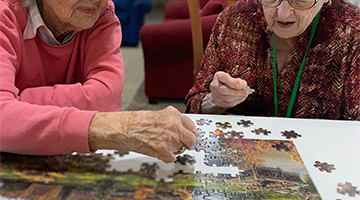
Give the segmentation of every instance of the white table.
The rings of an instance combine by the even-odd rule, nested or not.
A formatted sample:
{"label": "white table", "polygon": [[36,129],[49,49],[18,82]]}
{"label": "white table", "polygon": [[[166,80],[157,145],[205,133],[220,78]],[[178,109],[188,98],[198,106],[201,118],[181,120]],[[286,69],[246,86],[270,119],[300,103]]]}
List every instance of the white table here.
{"label": "white table", "polygon": [[[293,119],[269,117],[255,117],[227,115],[207,115],[185,114],[194,121],[204,118],[212,120],[211,125],[196,126],[208,132],[216,130],[215,122],[230,122],[233,126],[232,130],[239,130],[244,132],[244,139],[265,139],[288,140],[279,133],[286,130],[293,130],[303,136],[296,139],[292,139],[303,160],[305,165],[323,200],[338,199],[360,199],[360,195],[355,195],[355,197],[351,197],[337,193],[338,183],[350,182],[360,190],[360,122],[356,121],[343,121],[329,120],[307,119]],[[136,172],[143,162],[153,163],[157,163],[160,168],[157,173],[157,179],[165,179],[170,175],[181,170],[187,173],[194,173],[197,171],[204,173],[228,173],[235,174],[240,171],[235,167],[210,167],[203,164],[204,152],[186,151],[185,153],[195,157],[197,162],[193,165],[182,165],[175,163],[166,164],[159,160],[132,152],[128,155],[123,157],[118,157],[111,162],[112,168],[119,170],[124,170],[131,169]],[[326,162],[335,165],[336,170],[329,173],[320,170],[314,166],[315,161]],[[255,124],[250,127],[242,128],[234,126],[240,119],[249,120]],[[270,136],[257,135],[250,131],[258,128],[262,128],[271,131]],[[108,153],[110,151],[101,151],[98,152]]]}

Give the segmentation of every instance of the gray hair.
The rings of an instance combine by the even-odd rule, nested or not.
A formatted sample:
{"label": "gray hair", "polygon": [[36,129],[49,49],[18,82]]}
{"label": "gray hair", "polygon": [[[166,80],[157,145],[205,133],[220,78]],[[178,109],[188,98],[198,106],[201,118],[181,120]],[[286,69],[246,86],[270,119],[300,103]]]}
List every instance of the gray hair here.
{"label": "gray hair", "polygon": [[31,4],[36,3],[36,0],[20,0],[22,1],[22,5],[25,7],[29,7]]}

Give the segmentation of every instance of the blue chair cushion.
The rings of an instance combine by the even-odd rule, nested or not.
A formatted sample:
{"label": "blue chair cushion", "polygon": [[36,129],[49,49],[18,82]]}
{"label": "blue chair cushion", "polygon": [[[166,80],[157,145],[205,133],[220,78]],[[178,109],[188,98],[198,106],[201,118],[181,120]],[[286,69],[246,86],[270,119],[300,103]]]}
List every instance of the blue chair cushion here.
{"label": "blue chair cushion", "polygon": [[120,11],[115,11],[116,16],[118,17],[122,25],[125,25],[129,23],[129,20],[130,16],[128,12]]}
{"label": "blue chair cushion", "polygon": [[116,0],[115,6],[116,4],[116,9],[127,10],[129,10],[133,2],[131,1],[133,0]]}

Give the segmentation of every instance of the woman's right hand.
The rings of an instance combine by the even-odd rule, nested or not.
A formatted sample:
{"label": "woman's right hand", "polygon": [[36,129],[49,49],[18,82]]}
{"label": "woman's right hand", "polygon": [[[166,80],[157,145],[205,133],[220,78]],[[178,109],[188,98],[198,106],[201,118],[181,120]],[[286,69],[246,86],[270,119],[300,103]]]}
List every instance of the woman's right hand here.
{"label": "woman's right hand", "polygon": [[175,161],[177,152],[184,146],[188,149],[193,149],[197,141],[197,132],[195,124],[188,117],[181,114],[178,110],[171,106],[159,111],[132,111],[128,112],[124,111],[120,112],[100,112],[95,114],[91,122],[89,130],[89,145],[91,150],[104,149],[115,149],[121,152],[132,151],[158,158],[167,163]]}
{"label": "woman's right hand", "polygon": [[229,74],[222,71],[219,71],[214,74],[214,76],[213,80],[210,85],[211,95],[216,107],[227,109],[235,106],[244,101],[245,101],[249,94],[250,93],[245,91],[241,88],[248,86],[246,81],[239,78],[234,78],[229,75]]}

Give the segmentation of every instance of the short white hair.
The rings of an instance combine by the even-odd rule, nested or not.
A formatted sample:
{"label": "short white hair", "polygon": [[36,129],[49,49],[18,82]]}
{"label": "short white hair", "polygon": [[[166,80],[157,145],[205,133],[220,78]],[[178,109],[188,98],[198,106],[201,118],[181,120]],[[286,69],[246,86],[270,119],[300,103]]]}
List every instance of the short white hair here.
{"label": "short white hair", "polygon": [[29,7],[31,4],[36,3],[36,0],[20,0],[22,1],[22,5],[25,7]]}

